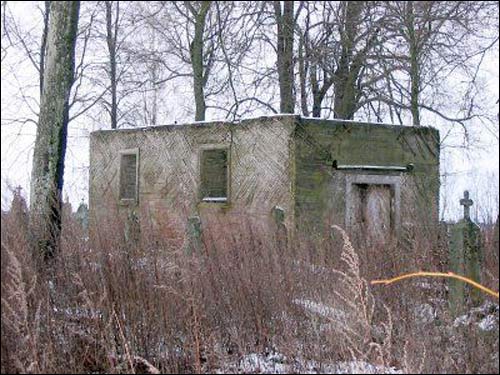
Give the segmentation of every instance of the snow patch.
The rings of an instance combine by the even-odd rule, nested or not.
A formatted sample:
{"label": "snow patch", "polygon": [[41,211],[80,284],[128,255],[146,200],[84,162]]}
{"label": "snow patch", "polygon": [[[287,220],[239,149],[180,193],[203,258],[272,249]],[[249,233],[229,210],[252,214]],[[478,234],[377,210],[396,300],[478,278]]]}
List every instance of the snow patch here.
{"label": "snow patch", "polygon": [[256,353],[253,353],[242,356],[238,364],[230,364],[215,372],[220,374],[231,373],[278,374],[298,373],[307,374],[402,374],[403,372],[393,367],[378,366],[362,361],[352,361],[332,363],[321,363],[314,361],[296,358],[290,359],[279,353],[274,353],[265,355]]}
{"label": "snow patch", "polygon": [[453,323],[453,327],[457,328],[461,326],[469,326],[473,324],[477,326],[481,331],[487,331],[498,330],[499,324],[499,305],[490,302],[486,302],[486,303],[479,307],[471,309],[468,313],[462,315],[456,318]]}
{"label": "snow patch", "polygon": [[336,320],[345,320],[347,317],[345,312],[322,303],[318,303],[310,300],[302,299],[295,299],[293,302],[298,305],[303,307],[306,310],[312,313],[320,315],[324,317]]}
{"label": "snow patch", "polygon": [[433,322],[437,317],[437,313],[435,308],[429,304],[425,303],[415,307],[414,314],[416,321],[420,323],[421,324],[427,324]]}
{"label": "snow patch", "polygon": [[[398,125],[389,123],[375,122],[371,122],[356,120],[334,119],[319,118],[302,116],[294,113],[275,113],[273,114],[256,116],[252,117],[232,120],[226,119],[218,119],[199,121],[193,121],[182,123],[173,122],[175,124],[156,125],[154,126],[150,125],[146,126],[112,129],[99,129],[98,132],[115,132],[135,130],[139,131],[142,130],[149,130],[157,128],[178,126],[179,128],[188,125],[211,125],[216,123],[219,124],[227,124],[232,125],[239,124],[244,121],[250,121],[265,118],[273,118],[294,117],[305,120],[324,121],[328,121],[340,123],[365,124],[390,127],[410,127],[407,125]],[[428,127],[422,126],[423,129]]]}
{"label": "snow patch", "polygon": [[498,318],[497,318],[493,315],[489,315],[484,318],[477,324],[480,329],[484,331],[491,331],[498,327]]}

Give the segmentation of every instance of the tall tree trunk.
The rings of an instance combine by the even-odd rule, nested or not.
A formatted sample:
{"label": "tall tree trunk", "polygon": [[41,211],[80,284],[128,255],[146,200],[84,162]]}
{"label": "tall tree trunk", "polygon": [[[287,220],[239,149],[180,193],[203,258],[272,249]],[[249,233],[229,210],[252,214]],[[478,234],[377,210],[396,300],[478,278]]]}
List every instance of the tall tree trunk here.
{"label": "tall tree trunk", "polygon": [[277,27],[277,66],[280,90],[280,113],[294,113],[295,101],[293,92],[294,76],[293,51],[295,21],[294,16],[294,1],[284,1],[283,10],[282,14],[280,1],[274,1],[274,8]]}
{"label": "tall tree trunk", "polygon": [[316,117],[317,118],[321,117],[321,109],[322,103],[324,96],[321,96],[318,92],[314,92],[316,93],[313,93],[313,100],[312,117]]}
{"label": "tall tree trunk", "polygon": [[301,87],[301,100],[302,112],[304,116],[309,116],[307,104],[306,79],[308,75],[312,97],[312,117],[317,117],[318,119],[321,115],[322,103],[327,92],[333,83],[333,75],[328,73],[324,68],[322,79],[318,73],[319,69],[317,55],[315,55],[314,47],[311,46],[309,36],[310,20],[310,16],[309,12],[306,16],[306,22],[304,30],[299,39],[299,76]]}
{"label": "tall tree trunk", "polygon": [[304,50],[307,42],[307,27],[304,34],[306,35],[301,35],[299,41],[299,54],[298,58],[299,66],[300,96],[301,107],[302,115],[308,117],[309,113],[307,101],[307,94],[306,79],[308,72],[309,68],[309,64],[307,60],[307,55]]}
{"label": "tall tree trunk", "polygon": [[322,104],[325,97],[328,91],[334,82],[335,76],[331,75],[329,76],[327,71],[323,69],[323,81],[322,86],[319,86],[318,79],[311,79],[313,92],[313,105],[312,116],[317,118],[321,117]]}
{"label": "tall tree trunk", "polygon": [[193,72],[193,80],[195,103],[196,110],[195,115],[195,121],[205,121],[206,106],[204,91],[204,87],[206,83],[206,79],[204,69],[204,58],[203,54],[204,42],[204,34],[206,19],[211,3],[209,0],[201,3],[199,11],[194,14],[195,20],[195,28],[194,37],[190,47],[191,61]]}
{"label": "tall tree trunk", "polygon": [[52,1],[50,7],[50,23],[47,42],[47,51],[38,125],[33,158],[33,166],[31,179],[30,220],[30,226],[34,250],[45,259],[50,258],[55,252],[59,245],[64,164],[67,139],[67,131],[69,107],[68,103],[74,78],[75,50],[80,3],[76,1]]}
{"label": "tall tree trunk", "polygon": [[336,78],[335,83],[334,117],[344,119],[352,119],[356,108],[356,81],[361,67],[359,62],[355,60],[354,53],[355,39],[357,38],[359,21],[363,5],[361,1],[344,2],[345,5],[344,29],[341,33],[341,55],[338,67],[335,73]]}
{"label": "tall tree trunk", "polygon": [[415,28],[415,23],[414,4],[410,0],[407,4],[408,33],[409,45],[409,53],[410,73],[409,71],[410,79],[410,109],[412,116],[412,120],[413,126],[420,126],[419,95],[420,89],[419,84],[420,80],[419,65],[419,61],[418,57],[419,51],[418,41]]}
{"label": "tall tree trunk", "polygon": [[44,75],[45,63],[47,40],[49,25],[50,5],[50,1],[45,1],[44,24],[43,28],[41,44],[40,48],[40,52],[39,79],[40,97],[42,96]]}
{"label": "tall tree trunk", "polygon": [[[157,126],[158,108],[159,87],[157,83],[159,78],[158,69],[158,64],[155,59],[151,64],[149,69],[150,69],[149,73],[151,77],[151,82],[152,96],[153,94],[152,101],[152,105],[150,121],[151,126]],[[154,33],[153,38],[154,40]]]}
{"label": "tall tree trunk", "polygon": [[117,88],[116,65],[116,61],[117,47],[116,43],[117,39],[119,10],[119,1],[116,2],[116,14],[114,27],[113,29],[112,10],[112,1],[105,1],[106,13],[106,34],[109,57],[109,76],[110,80],[111,102],[110,114],[111,128],[116,130],[117,126]]}

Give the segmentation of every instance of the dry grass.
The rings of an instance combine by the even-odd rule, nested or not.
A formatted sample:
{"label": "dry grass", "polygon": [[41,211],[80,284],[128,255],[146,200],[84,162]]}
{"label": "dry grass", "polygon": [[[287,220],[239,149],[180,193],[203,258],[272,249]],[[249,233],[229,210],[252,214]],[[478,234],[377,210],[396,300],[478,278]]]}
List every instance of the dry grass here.
{"label": "dry grass", "polygon": [[[415,316],[415,308],[441,296],[443,285],[438,283],[428,290],[411,283],[399,286],[397,293],[371,288],[367,280],[380,275],[381,268],[387,277],[406,271],[419,263],[415,259],[407,266],[408,253],[389,263],[379,257],[388,249],[367,249],[354,247],[347,234],[340,227],[332,230],[319,247],[298,238],[291,248],[255,220],[250,219],[223,227],[215,221],[205,230],[200,249],[196,254],[187,255],[180,236],[165,223],[163,232],[156,232],[146,221],[141,227],[143,236],[136,243],[124,235],[125,225],[117,219],[100,225],[90,242],[84,230],[67,211],[64,215],[60,255],[43,269],[35,268],[28,250],[23,209],[2,214],[2,304],[1,373],[36,373],[139,373],[143,372],[202,373],[219,369],[230,360],[251,353],[283,353],[286,357],[314,361],[319,365],[355,359],[385,366],[395,366],[406,371],[429,372],[496,371],[488,362],[488,355],[497,349],[494,338],[486,338],[473,331],[467,336],[453,338],[444,332],[451,318],[442,311],[438,322],[421,323]],[[299,301],[313,301],[335,315],[308,311]],[[483,355],[464,355],[472,345],[485,345]],[[413,252],[424,251],[415,240],[410,244]]]}

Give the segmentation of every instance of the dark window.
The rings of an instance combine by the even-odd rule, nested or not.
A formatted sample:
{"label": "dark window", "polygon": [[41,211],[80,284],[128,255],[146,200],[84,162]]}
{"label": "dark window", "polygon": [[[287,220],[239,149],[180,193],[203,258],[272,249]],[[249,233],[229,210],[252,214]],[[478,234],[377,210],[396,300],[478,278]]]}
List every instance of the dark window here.
{"label": "dark window", "polygon": [[200,168],[201,178],[201,199],[205,201],[218,201],[223,202],[227,201],[228,165],[228,157],[226,149],[214,149],[210,150],[203,150],[201,154],[201,164]]}
{"label": "dark window", "polygon": [[137,184],[137,154],[121,154],[120,173],[120,199],[125,199],[136,200]]}

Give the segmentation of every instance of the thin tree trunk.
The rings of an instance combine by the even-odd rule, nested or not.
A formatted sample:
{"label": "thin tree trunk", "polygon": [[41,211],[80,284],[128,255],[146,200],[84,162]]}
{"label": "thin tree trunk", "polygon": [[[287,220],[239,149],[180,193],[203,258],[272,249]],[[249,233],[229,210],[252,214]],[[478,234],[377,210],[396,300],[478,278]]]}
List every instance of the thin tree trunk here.
{"label": "thin tree trunk", "polygon": [[336,78],[335,83],[334,117],[344,119],[352,119],[356,106],[356,89],[355,84],[361,67],[354,61],[354,46],[358,31],[358,24],[363,4],[361,1],[354,1],[352,2],[345,2],[345,12],[344,29],[341,35],[342,50],[338,68],[335,73]]}
{"label": "thin tree trunk", "polygon": [[34,250],[39,255],[46,259],[54,255],[59,245],[64,164],[64,159],[66,150],[69,107],[68,103],[74,78],[75,50],[80,3],[76,1],[52,1],[50,7],[50,23],[47,41],[47,51],[38,125],[33,158],[33,166],[31,179],[30,220],[30,226]]}
{"label": "thin tree trunk", "polygon": [[309,113],[307,101],[307,94],[306,79],[308,72],[308,65],[307,56],[304,51],[305,43],[304,39],[308,39],[302,34],[299,40],[299,56],[298,60],[299,64],[299,71],[300,91],[301,109],[303,116],[309,116]]}
{"label": "thin tree trunk", "polygon": [[420,80],[418,56],[418,42],[415,29],[415,24],[414,5],[412,1],[409,1],[407,5],[408,13],[408,27],[409,47],[410,77],[410,108],[412,116],[412,120],[413,126],[420,126],[419,99],[419,90],[420,92],[419,84]]}
{"label": "thin tree trunk", "polygon": [[42,95],[43,89],[44,72],[45,66],[45,62],[47,42],[47,38],[49,25],[50,5],[50,1],[45,1],[44,25],[43,30],[40,51],[40,57],[39,76],[39,80],[40,96]]}
{"label": "thin tree trunk", "polygon": [[321,110],[322,102],[324,97],[321,96],[317,93],[316,92],[313,96],[313,100],[312,117],[316,117],[317,118],[321,117]]}
{"label": "thin tree trunk", "polygon": [[204,92],[204,88],[206,80],[204,76],[203,52],[204,44],[204,32],[207,14],[211,4],[211,2],[201,2],[200,10],[195,15],[195,28],[194,37],[190,47],[192,70],[193,68],[193,80],[195,103],[196,110],[195,115],[195,121],[205,121],[206,106]]}
{"label": "thin tree trunk", "polygon": [[293,53],[294,33],[295,20],[294,17],[294,1],[284,1],[283,10],[282,15],[280,1],[273,1],[277,26],[277,66],[280,90],[280,113],[294,113],[295,102],[293,93],[294,75]]}
{"label": "thin tree trunk", "polygon": [[346,69],[343,67],[337,80],[335,100],[335,106],[334,117],[342,119],[353,119],[356,109],[357,101],[356,97],[358,93],[356,82],[361,66],[353,65]]}
{"label": "thin tree trunk", "polygon": [[324,99],[328,91],[334,82],[334,76],[328,76],[327,70],[323,70],[323,83],[320,88],[316,78],[315,81],[315,85],[313,85],[313,107],[312,116],[317,118],[321,117],[321,113],[322,105]]}
{"label": "thin tree trunk", "polygon": [[105,1],[106,13],[106,26],[107,36],[106,34],[109,57],[109,74],[110,80],[111,102],[110,114],[111,128],[116,130],[117,126],[117,88],[116,65],[116,47],[119,11],[119,1],[117,1],[116,8],[115,27],[113,32],[112,15],[112,1]]}
{"label": "thin tree trunk", "polygon": [[[158,64],[155,59],[150,66],[150,70],[152,85],[151,83],[152,89],[152,96],[153,94],[152,103],[151,117],[150,121],[152,127],[157,125],[158,110],[158,105],[159,87],[157,83],[159,78],[158,71]],[[153,39],[155,38],[153,33]]]}

